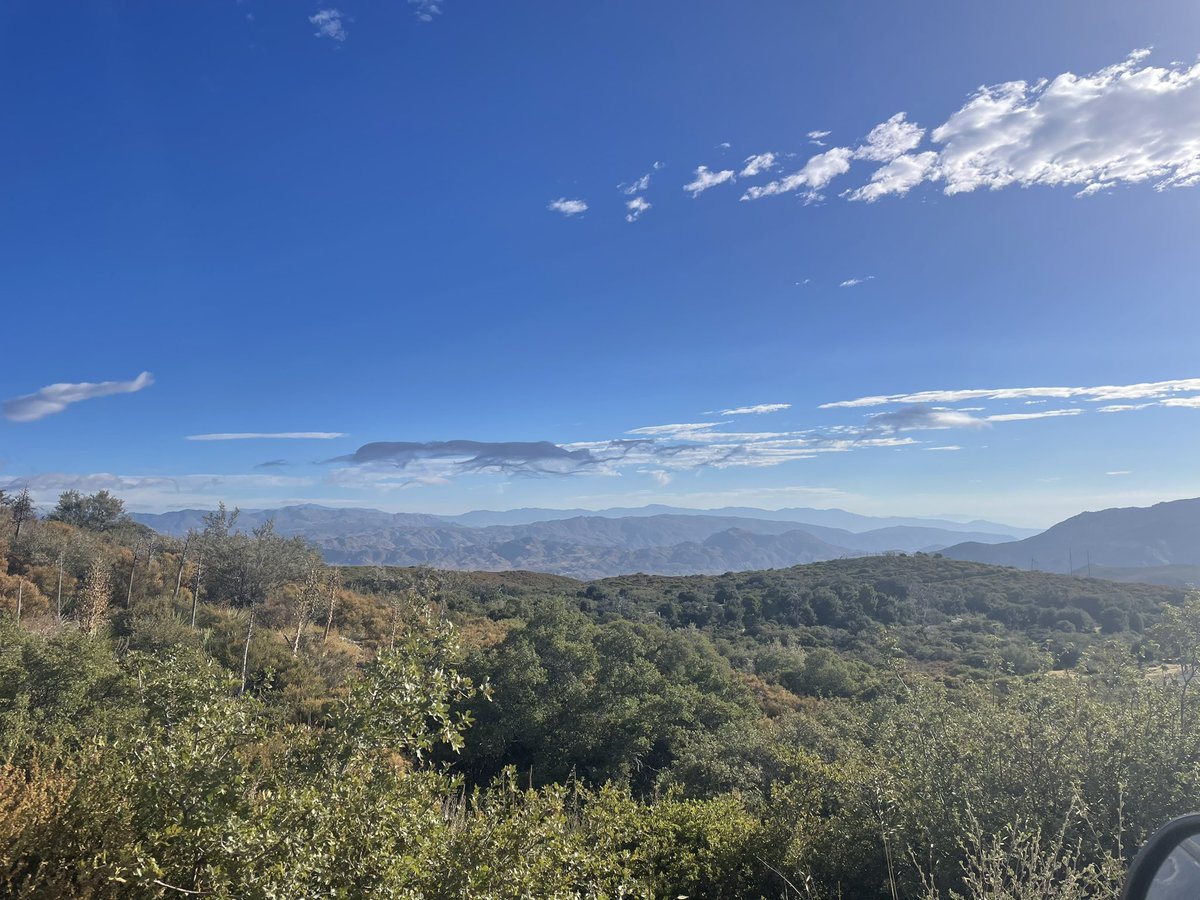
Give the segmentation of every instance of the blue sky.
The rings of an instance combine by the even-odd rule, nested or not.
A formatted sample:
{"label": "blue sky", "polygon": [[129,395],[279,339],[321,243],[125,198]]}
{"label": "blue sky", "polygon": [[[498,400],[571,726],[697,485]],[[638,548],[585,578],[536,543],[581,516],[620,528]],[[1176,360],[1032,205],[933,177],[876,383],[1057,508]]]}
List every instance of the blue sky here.
{"label": "blue sky", "polygon": [[[9,89],[0,137],[7,176],[0,222],[0,285],[6,336],[0,379],[0,481],[51,501],[64,488],[113,489],[138,509],[304,501],[435,512],[534,505],[837,506],[872,514],[967,514],[1039,526],[1082,510],[1199,495],[1200,377],[1197,239],[1200,211],[1200,7],[1184,1],[975,4],[605,2],[228,2],[197,4],[5,4],[0,72]],[[246,434],[301,436],[188,440],[189,436]]]}

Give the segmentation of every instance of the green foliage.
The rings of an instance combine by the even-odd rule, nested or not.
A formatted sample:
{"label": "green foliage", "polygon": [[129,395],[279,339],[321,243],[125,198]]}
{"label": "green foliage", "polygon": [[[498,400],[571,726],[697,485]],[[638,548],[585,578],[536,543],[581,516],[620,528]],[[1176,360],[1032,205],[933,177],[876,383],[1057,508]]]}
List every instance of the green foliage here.
{"label": "green foliage", "polygon": [[108,531],[128,522],[123,501],[104,490],[86,496],[72,490],[62,493],[55,508],[47,518],[90,531]]}
{"label": "green foliage", "polygon": [[509,764],[538,783],[561,782],[573,776],[590,785],[614,780],[647,789],[659,771],[671,764],[681,739],[689,732],[709,730],[750,717],[750,696],[726,663],[703,636],[620,621],[597,625],[558,604],[539,605],[522,627],[512,629],[501,643],[469,655],[463,670],[491,685],[491,700],[472,705],[476,722],[460,764],[476,783],[486,782]]}

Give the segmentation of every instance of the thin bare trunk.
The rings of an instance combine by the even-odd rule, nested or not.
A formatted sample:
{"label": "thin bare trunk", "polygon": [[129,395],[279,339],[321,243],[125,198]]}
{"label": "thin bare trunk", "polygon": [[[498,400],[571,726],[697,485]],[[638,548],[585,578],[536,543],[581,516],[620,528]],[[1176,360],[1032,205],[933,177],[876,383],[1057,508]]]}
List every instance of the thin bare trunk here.
{"label": "thin bare trunk", "polygon": [[24,579],[23,577],[19,580],[18,589],[18,593],[16,609],[16,622],[19,626],[22,616]]}
{"label": "thin bare trunk", "polygon": [[126,609],[131,606],[132,593],[140,545],[136,543],[133,549],[133,557],[127,591]]}
{"label": "thin bare trunk", "polygon": [[248,668],[248,660],[250,645],[254,622],[255,609],[251,607],[243,655],[241,677],[241,684],[240,693],[244,694],[246,688]]}
{"label": "thin bare trunk", "polygon": [[186,539],[182,548],[178,565],[176,582],[172,599],[173,601],[177,600],[181,589],[182,579],[187,557],[187,554],[191,540],[191,535],[189,534]]}
{"label": "thin bare trunk", "polygon": [[198,558],[194,580],[192,606],[191,609],[191,626],[195,628],[196,624],[197,613],[201,583],[201,575],[203,567],[204,556],[202,552]]}

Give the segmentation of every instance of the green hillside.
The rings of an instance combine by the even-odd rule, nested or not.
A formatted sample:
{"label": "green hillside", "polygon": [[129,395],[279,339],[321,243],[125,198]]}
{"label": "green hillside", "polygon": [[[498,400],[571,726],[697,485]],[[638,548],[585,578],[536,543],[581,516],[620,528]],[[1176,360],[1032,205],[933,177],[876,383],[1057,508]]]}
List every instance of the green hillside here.
{"label": "green hillside", "polygon": [[1132,851],[1161,820],[1192,807],[1200,787],[1200,699],[1160,667],[1199,664],[1200,600],[1175,589],[1024,572],[921,555],[842,560],[786,569],[699,577],[630,576],[593,582],[529,573],[453,573],[428,569],[328,568],[304,541],[279,536],[267,525],[241,533],[222,509],[184,539],[164,538],[129,524],[115,498],[67,496],[48,520],[7,496],[0,509],[0,894],[17,897],[881,897],[989,897],[987,873],[1012,871],[1020,886],[1053,885],[1057,898],[1113,897]]}

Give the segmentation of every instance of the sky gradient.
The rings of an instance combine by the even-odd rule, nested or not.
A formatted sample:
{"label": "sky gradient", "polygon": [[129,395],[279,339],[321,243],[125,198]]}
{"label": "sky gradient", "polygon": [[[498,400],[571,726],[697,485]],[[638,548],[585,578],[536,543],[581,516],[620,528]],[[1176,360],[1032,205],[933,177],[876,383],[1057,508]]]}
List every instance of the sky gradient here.
{"label": "sky gradient", "polygon": [[315,4],[231,0],[212,4],[5,4],[0,73],[11,90],[0,133],[7,174],[0,224],[0,287],[7,337],[0,377],[0,488],[28,487],[44,503],[66,488],[115,490],[137,510],[307,502],[441,513],[526,506],[837,506],[868,514],[979,516],[1038,527],[1083,510],[1200,495],[1200,302],[1200,9],[1193,1],[1010,3],[1002,14],[977,4],[797,3],[400,2]]}

